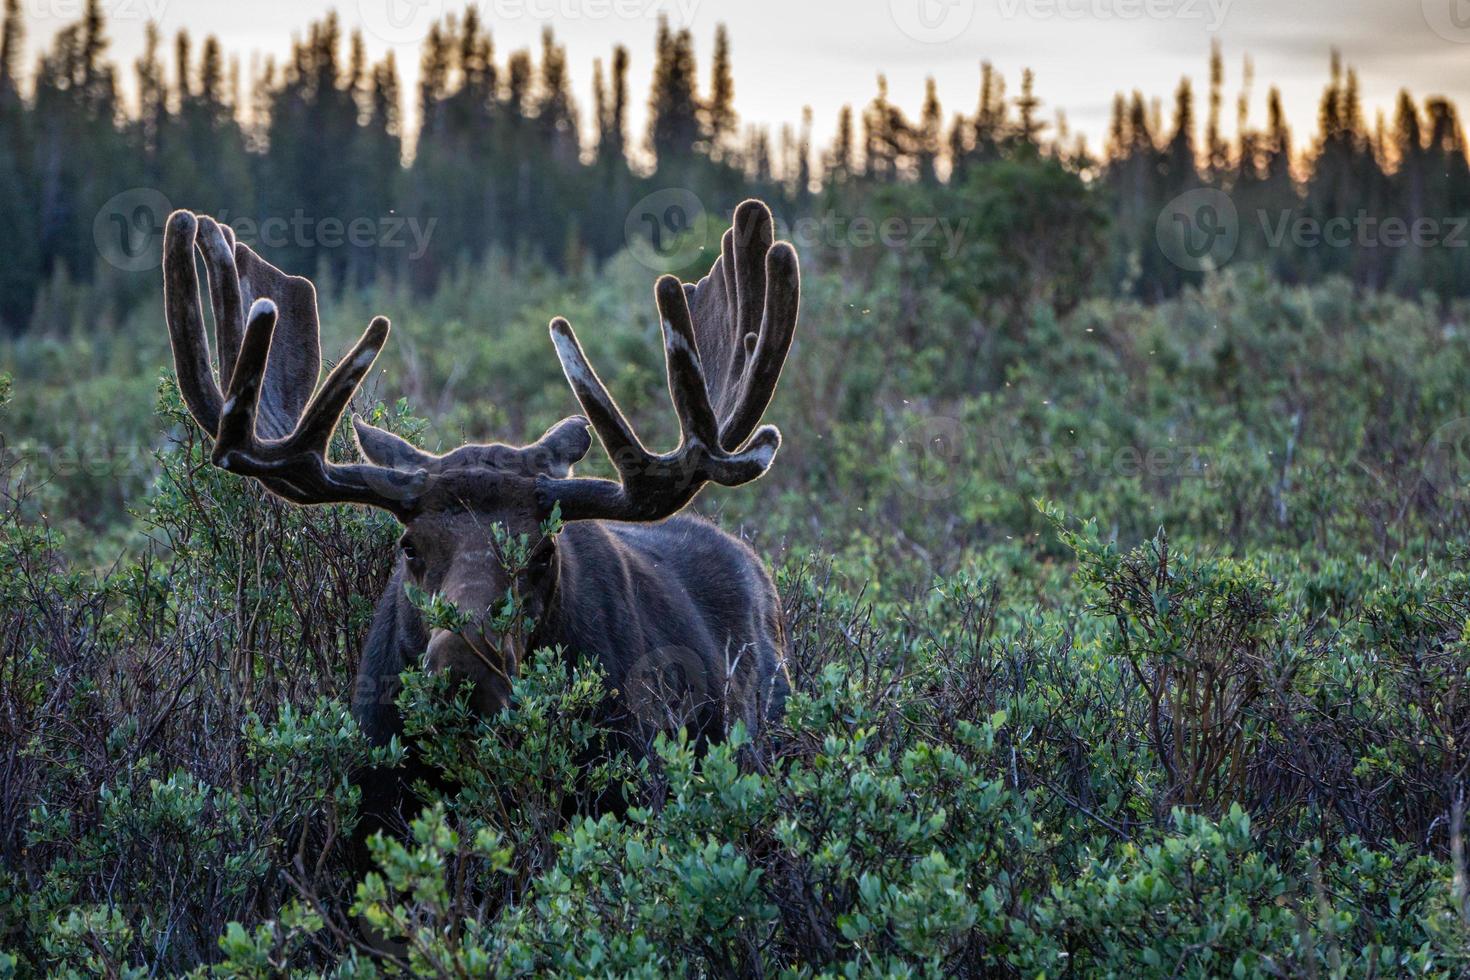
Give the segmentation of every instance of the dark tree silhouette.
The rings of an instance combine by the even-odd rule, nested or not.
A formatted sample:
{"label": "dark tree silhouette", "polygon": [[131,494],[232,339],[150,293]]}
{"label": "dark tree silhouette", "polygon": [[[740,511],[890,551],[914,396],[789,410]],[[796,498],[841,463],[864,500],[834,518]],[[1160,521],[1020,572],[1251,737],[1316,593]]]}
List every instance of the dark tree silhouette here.
{"label": "dark tree silhouette", "polygon": [[[402,90],[393,56],[370,64],[362,37],[345,35],[334,15],[313,24],[282,61],[264,60],[242,89],[239,70],[217,38],[176,35],[171,56],[155,26],[133,66],[136,99],[120,98],[100,0],[89,0],[80,19],[57,32],[28,78],[21,72],[21,0],[5,0],[0,28],[0,223],[13,231],[0,272],[0,319],[8,329],[83,319],[65,311],[69,282],[104,282],[103,302],[121,310],[152,289],[102,261],[93,233],[147,214],[109,214],[104,205],[128,189],[155,189],[174,204],[219,213],[261,235],[277,262],[318,276],[323,290],[391,277],[422,290],[496,252],[505,261],[576,267],[617,253],[632,202],[661,187],[691,189],[711,212],[727,212],[746,194],[765,196],[787,212],[826,207],[847,215],[887,213],[890,187],[909,185],[930,195],[905,211],[965,216],[985,182],[1005,181],[1018,194],[1024,172],[1055,190],[1059,167],[1108,215],[1107,251],[1091,284],[1152,301],[1203,278],[1168,261],[1156,239],[1156,224],[1170,201],[1192,189],[1225,191],[1240,220],[1235,262],[1259,262],[1288,282],[1341,274],[1366,287],[1470,296],[1470,249],[1445,247],[1439,240],[1470,207],[1470,171],[1461,124],[1453,104],[1401,94],[1391,120],[1366,124],[1357,75],[1334,54],[1313,140],[1298,154],[1277,89],[1267,90],[1264,127],[1250,126],[1252,68],[1244,62],[1233,139],[1225,137],[1224,52],[1214,44],[1207,66],[1208,108],[1201,136],[1191,80],[1181,80],[1167,126],[1159,103],[1137,93],[1117,96],[1101,160],[1072,140],[1061,112],[1048,132],[1032,72],[1022,72],[1015,98],[991,63],[981,63],[975,113],[946,117],[932,79],[913,120],[891,99],[885,77],[861,113],[844,107],[829,146],[812,147],[810,112],[776,132],[737,123],[732,44],[723,26],[715,31],[707,95],[701,98],[692,34],[661,20],[653,53],[647,143],[628,144],[630,52],[621,46],[593,67],[593,99],[585,132],[572,94],[575,69],[550,31],[538,48],[500,55],[475,6],[433,25],[421,47],[416,140],[406,146]],[[1298,222],[1349,231],[1338,245],[1306,244],[1292,231]],[[388,219],[415,221],[426,240],[382,245]]]}

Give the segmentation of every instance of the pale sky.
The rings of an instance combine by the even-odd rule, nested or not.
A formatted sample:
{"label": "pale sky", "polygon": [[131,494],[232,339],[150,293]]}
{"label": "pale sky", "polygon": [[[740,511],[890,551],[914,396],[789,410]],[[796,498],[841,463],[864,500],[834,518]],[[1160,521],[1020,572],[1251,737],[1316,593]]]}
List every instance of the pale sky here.
{"label": "pale sky", "polygon": [[[975,110],[980,61],[989,60],[1007,77],[1009,95],[1017,91],[1022,67],[1033,67],[1048,122],[1059,107],[1095,150],[1102,144],[1114,91],[1138,89],[1168,106],[1181,75],[1195,79],[1198,118],[1204,119],[1208,53],[1213,39],[1222,42],[1226,64],[1225,119],[1232,129],[1244,55],[1254,59],[1253,123],[1263,123],[1266,89],[1278,84],[1299,143],[1314,130],[1317,106],[1334,46],[1359,73],[1369,125],[1380,107],[1391,118],[1397,90],[1406,86],[1418,97],[1441,93],[1470,111],[1470,0],[807,0],[474,0],[495,39],[497,62],[518,47],[539,48],[542,27],[550,25],[568,49],[575,94],[588,124],[593,58],[607,58],[615,42],[631,49],[632,135],[641,143],[658,14],[694,32],[702,88],[706,86],[716,24],[729,27],[741,123],[797,125],[804,105],[813,107],[817,146],[825,146],[845,101],[858,108],[874,95],[879,72],[887,74],[892,99],[917,118],[927,76],[935,77],[946,116]],[[466,6],[451,0],[107,0],[113,59],[124,66],[128,92],[147,20],[157,20],[167,38],[185,27],[197,41],[214,32],[249,73],[252,53],[284,54],[312,20],[336,8],[347,30],[361,26],[374,57],[396,49],[408,112],[412,107],[420,41],[434,17]],[[62,26],[78,17],[84,0],[21,0],[32,55]]]}

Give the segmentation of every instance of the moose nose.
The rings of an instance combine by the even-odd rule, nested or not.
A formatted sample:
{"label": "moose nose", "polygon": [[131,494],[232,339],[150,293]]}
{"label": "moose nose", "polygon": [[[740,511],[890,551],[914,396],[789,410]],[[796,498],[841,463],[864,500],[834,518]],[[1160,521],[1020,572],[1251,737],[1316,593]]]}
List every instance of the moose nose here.
{"label": "moose nose", "polygon": [[474,687],[469,700],[471,708],[483,716],[493,716],[509,702],[510,680],[514,665],[496,639],[472,628],[457,632],[439,630],[432,635],[426,651],[426,667],[433,673],[447,672],[457,688],[462,681],[469,680]]}

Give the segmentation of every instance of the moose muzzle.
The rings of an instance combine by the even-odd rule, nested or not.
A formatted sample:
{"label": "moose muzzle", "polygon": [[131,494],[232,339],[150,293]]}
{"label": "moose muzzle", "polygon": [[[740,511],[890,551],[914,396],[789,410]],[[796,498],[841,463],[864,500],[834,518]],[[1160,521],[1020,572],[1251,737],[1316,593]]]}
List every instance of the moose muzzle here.
{"label": "moose muzzle", "polygon": [[[509,703],[511,681],[520,663],[520,653],[513,638],[482,628],[476,623],[470,623],[458,630],[437,629],[432,632],[425,656],[425,666],[432,673],[447,672],[456,686],[467,679],[473,686],[470,703],[475,711],[485,717],[494,715]],[[461,609],[474,609],[482,620],[488,613],[489,602],[459,603]]]}

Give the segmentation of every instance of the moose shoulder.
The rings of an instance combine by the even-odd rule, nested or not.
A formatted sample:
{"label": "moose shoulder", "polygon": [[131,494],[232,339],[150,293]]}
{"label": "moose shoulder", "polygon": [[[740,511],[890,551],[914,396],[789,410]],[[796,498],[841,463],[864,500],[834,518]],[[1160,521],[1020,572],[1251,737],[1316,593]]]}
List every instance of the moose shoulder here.
{"label": "moose shoulder", "polygon": [[[177,211],[168,222],[164,247],[166,314],[181,393],[194,419],[214,439],[213,462],[296,504],[357,503],[388,511],[404,526],[397,563],[367,639],[352,699],[361,726],[378,743],[401,731],[394,703],[401,671],[416,662],[469,683],[474,708],[492,714],[509,700],[512,679],[531,650],[554,647],[597,658],[609,681],[608,720],[640,744],[653,732],[687,726],[700,736],[716,740],[737,720],[755,732],[785,704],[787,640],[780,605],[764,565],[744,543],[683,510],[707,482],[738,487],[767,472],[781,441],[774,426],[760,426],[793,339],[799,304],[799,265],[790,244],[774,242],[770,211],[759,201],[740,205],[709,275],[693,285],[665,275],[654,287],[681,444],[668,454],[646,450],[585,356],[569,323],[552,320],[552,342],[585,416],[565,418],[528,447],[474,443],[437,456],[354,417],[360,464],[328,461],[327,443],[390,331],[380,316],[317,388],[321,362],[315,290],[309,281],[274,269],[212,218]],[[572,470],[590,449],[590,425],[619,473],[616,481],[577,477]],[[194,254],[202,255],[215,317],[218,382],[206,337]],[[461,615],[451,624],[427,621],[414,596],[438,596]],[[508,621],[497,612],[508,594],[521,614]],[[554,513],[566,524],[558,534],[541,533]],[[507,554],[509,541],[532,541],[520,554]]]}

